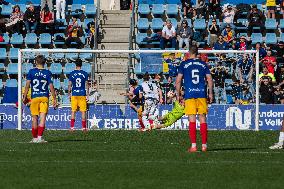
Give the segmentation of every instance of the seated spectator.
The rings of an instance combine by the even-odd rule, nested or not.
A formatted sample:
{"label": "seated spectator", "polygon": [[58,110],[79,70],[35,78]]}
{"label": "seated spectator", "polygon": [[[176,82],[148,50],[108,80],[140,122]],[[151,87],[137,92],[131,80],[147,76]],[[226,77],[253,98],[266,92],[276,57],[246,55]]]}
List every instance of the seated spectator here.
{"label": "seated spectator", "polygon": [[204,0],[198,0],[196,6],[195,10],[194,11],[196,16],[194,17],[199,18],[205,18],[206,16],[206,11],[207,9],[206,4]]}
{"label": "seated spectator", "polygon": [[23,33],[24,29],[24,24],[23,20],[24,16],[23,12],[21,11],[19,6],[17,5],[16,4],[13,8],[12,14],[10,16],[8,23],[6,24],[6,28],[9,33],[9,34],[18,33]]}
{"label": "seated spectator", "polygon": [[89,48],[94,48],[95,34],[96,36],[95,32],[96,33],[95,23],[93,20],[91,23],[90,21],[87,25],[87,34],[88,34],[87,39],[88,45],[91,47]]}
{"label": "seated spectator", "polygon": [[[5,33],[6,31],[5,19],[4,16],[1,15],[1,12],[0,13],[0,33]],[[1,11],[1,7],[0,10]]]}
{"label": "seated spectator", "polygon": [[242,90],[238,98],[239,100],[238,99],[238,104],[246,105],[251,103],[253,99],[253,96],[251,92],[250,91],[249,86],[245,85],[244,85]]}
{"label": "seated spectator", "polygon": [[228,44],[223,40],[223,36],[221,34],[218,38],[218,40],[214,45],[213,49],[216,50],[228,50],[229,48]]}
{"label": "seated spectator", "polygon": [[[30,32],[34,33],[37,27],[38,22],[40,18],[38,14],[35,10],[34,5],[30,4],[24,15],[25,26],[26,26],[27,33],[32,33]],[[31,28],[33,27],[34,29]]]}
{"label": "seated spectator", "polygon": [[234,50],[248,50],[248,44],[246,40],[246,37],[245,36],[241,36],[239,41],[236,41],[234,44],[234,41],[232,46]]}
{"label": "seated spectator", "polygon": [[229,44],[234,40],[235,36],[235,31],[231,29],[230,25],[227,25],[225,29],[222,31],[221,35],[223,36],[223,40],[227,43]]}
{"label": "seated spectator", "polygon": [[260,86],[259,90],[260,94],[260,103],[269,104],[274,104],[274,89],[273,87],[269,81],[270,80],[266,77],[264,77],[263,81]]}
{"label": "seated spectator", "polygon": [[267,54],[266,50],[264,50],[266,49],[262,47],[260,42],[257,42],[254,49],[259,51],[259,58],[260,60],[264,58]]}
{"label": "seated spectator", "polygon": [[210,25],[208,29],[209,35],[209,41],[208,39],[210,47],[213,47],[214,43],[216,43],[218,39],[218,36],[220,33],[219,25],[217,25],[216,19],[212,19],[212,25]]}
{"label": "seated spectator", "polygon": [[167,25],[163,27],[161,40],[160,41],[160,47],[161,49],[165,49],[166,43],[169,42],[171,43],[171,48],[176,48],[176,31],[174,27],[173,28],[172,24],[170,20],[167,20],[166,24]]}
{"label": "seated spectator", "polygon": [[193,7],[192,9],[192,4],[191,0],[181,0],[183,12],[184,15],[183,15],[186,20],[187,16],[189,18],[191,18],[195,16],[195,13]]}
{"label": "seated spectator", "polygon": [[253,68],[254,64],[252,59],[246,54],[244,54],[242,58],[241,57],[237,63],[237,66],[239,70],[238,73],[238,77],[241,83],[244,83],[246,81],[248,82],[252,82],[253,70],[254,70]]}
{"label": "seated spectator", "polygon": [[234,20],[235,12],[236,12],[234,8],[230,5],[228,5],[224,10],[224,11],[221,16],[222,16],[223,20],[223,22],[221,26],[221,30],[226,29],[224,28],[228,25],[231,25],[229,26],[233,29],[235,29],[235,25],[233,24]]}
{"label": "seated spectator", "polygon": [[271,18],[275,19],[276,4],[276,0],[266,0],[267,14],[267,18]]}
{"label": "seated spectator", "polygon": [[208,14],[207,18],[211,18],[209,17],[213,18],[216,17],[214,18],[220,19],[222,11],[221,8],[220,0],[209,0],[208,9],[207,14],[208,12]]}
{"label": "seated spectator", "polygon": [[253,5],[251,10],[247,17],[249,23],[248,26],[248,36],[250,37],[252,33],[253,29],[253,27],[260,27],[260,30],[263,36],[265,35],[265,28],[264,26],[265,18],[261,11],[257,9],[257,5]]}
{"label": "seated spectator", "polygon": [[72,20],[73,21],[69,24],[67,29],[68,37],[65,42],[65,43],[68,49],[69,47],[70,49],[72,41],[77,43],[79,48],[83,48],[83,44],[80,38],[79,37],[79,32],[80,28],[78,24],[77,19],[73,17]]}
{"label": "seated spectator", "polygon": [[54,13],[50,11],[49,6],[48,8],[47,3],[44,8],[42,10],[40,14],[41,26],[41,33],[54,33]]}
{"label": "seated spectator", "polygon": [[278,45],[275,46],[274,49],[276,53],[275,56],[276,54],[277,63],[281,64],[284,63],[284,42],[282,41],[281,40],[278,44]]}
{"label": "seated spectator", "polygon": [[272,56],[272,52],[271,50],[267,50],[267,54],[260,62],[266,67],[267,67],[269,73],[275,74],[274,73],[274,67],[275,67],[277,62],[276,61],[276,57]]}
{"label": "seated spectator", "polygon": [[224,88],[224,83],[226,78],[228,78],[228,71],[223,65],[222,67],[220,63],[218,63],[218,65],[210,70],[212,75],[212,77],[214,80],[214,86],[215,102],[219,104],[220,103],[225,103],[226,101],[225,93]]}
{"label": "seated spectator", "polygon": [[268,69],[265,67],[263,67],[263,69],[262,73],[259,74],[259,79],[260,83],[263,83],[264,78],[265,78],[269,79],[269,82],[274,83],[276,82],[276,80],[273,74],[268,72]]}
{"label": "seated spectator", "polygon": [[66,0],[56,0],[56,18],[57,20],[61,18],[61,19],[65,19],[65,14]]}
{"label": "seated spectator", "polygon": [[185,20],[183,20],[180,27],[179,28],[177,33],[178,37],[179,45],[179,49],[183,49],[182,48],[185,43],[186,49],[190,49],[189,48],[191,42],[191,39],[193,35],[193,33],[192,29],[188,26],[188,22]]}

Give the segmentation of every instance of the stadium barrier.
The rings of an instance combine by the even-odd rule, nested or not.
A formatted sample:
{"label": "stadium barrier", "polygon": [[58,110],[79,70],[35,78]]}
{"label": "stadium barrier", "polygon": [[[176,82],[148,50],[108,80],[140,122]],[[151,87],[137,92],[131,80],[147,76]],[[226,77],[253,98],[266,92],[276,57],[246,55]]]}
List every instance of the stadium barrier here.
{"label": "stadium barrier", "polygon": [[[218,104],[209,106],[208,123],[210,130],[255,130],[255,121],[254,123],[255,109],[250,105],[216,105]],[[98,129],[117,129],[130,130],[139,128],[139,124],[136,113],[128,106],[126,108],[124,114],[118,105],[90,105],[88,113],[88,123],[89,127],[98,125]],[[260,130],[279,130],[281,125],[284,114],[284,106],[280,105],[260,105],[260,115],[259,126]],[[49,113],[47,117],[47,129],[56,129],[60,130],[69,129],[70,121],[70,114],[71,112],[69,107],[63,107],[56,110],[52,108],[49,109]],[[4,129],[17,129],[18,118],[17,109],[12,105],[0,105],[0,110],[1,114],[0,119],[1,127]],[[23,129],[31,129],[31,118],[29,108],[25,107],[23,110]],[[188,121],[186,117],[183,118],[170,127],[165,128],[169,130],[180,130],[188,128]],[[160,115],[163,115],[172,109],[172,105],[161,105],[159,108]],[[75,128],[80,129],[81,123],[80,114],[77,114]],[[197,123],[197,124],[199,128],[199,123]]]}

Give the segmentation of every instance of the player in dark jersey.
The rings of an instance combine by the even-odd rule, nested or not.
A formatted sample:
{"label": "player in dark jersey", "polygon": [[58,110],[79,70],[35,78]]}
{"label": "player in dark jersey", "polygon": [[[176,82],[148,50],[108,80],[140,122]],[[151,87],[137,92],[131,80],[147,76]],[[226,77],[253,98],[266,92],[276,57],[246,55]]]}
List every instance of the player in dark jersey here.
{"label": "player in dark jersey", "polygon": [[178,75],[176,81],[176,85],[177,99],[179,96],[181,87],[182,79],[183,79],[184,92],[185,106],[185,114],[189,116],[189,135],[191,140],[192,146],[187,150],[190,152],[197,152],[196,141],[196,115],[199,115],[200,126],[200,130],[202,141],[202,151],[207,151],[207,131],[206,114],[208,113],[207,102],[207,87],[206,80],[208,84],[209,94],[208,96],[210,103],[213,101],[213,94],[212,90],[213,86],[212,78],[208,67],[206,63],[196,58],[198,53],[198,49],[196,45],[193,45],[190,50],[190,58],[187,60],[182,62],[179,68]]}
{"label": "player in dark jersey", "polygon": [[88,89],[88,73],[82,70],[81,69],[82,65],[82,61],[78,58],[75,62],[76,66],[75,70],[70,73],[69,79],[68,94],[71,99],[71,112],[72,110],[71,117],[71,124],[70,131],[74,131],[75,119],[75,114],[79,108],[82,114],[82,131],[87,131],[86,125],[86,121],[87,101],[89,92]]}
{"label": "player in dark jersey", "polygon": [[[28,102],[27,97],[29,89],[31,85],[31,97],[30,108],[32,116],[32,132],[33,138],[31,143],[42,143],[46,142],[42,137],[45,128],[46,116],[48,112],[49,89],[47,88],[49,87],[52,94],[53,100],[53,106],[56,107],[57,103],[54,87],[51,80],[52,74],[49,70],[43,69],[46,61],[42,55],[38,55],[35,60],[36,64],[36,68],[30,70],[27,76],[27,80],[23,97],[23,101],[24,103]],[[38,117],[40,117],[40,121],[38,125]]]}

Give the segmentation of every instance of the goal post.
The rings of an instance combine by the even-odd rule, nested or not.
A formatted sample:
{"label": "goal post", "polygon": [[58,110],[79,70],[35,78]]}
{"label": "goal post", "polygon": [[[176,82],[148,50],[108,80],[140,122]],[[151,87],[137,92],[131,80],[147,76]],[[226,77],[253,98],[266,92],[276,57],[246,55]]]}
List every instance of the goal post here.
{"label": "goal post", "polygon": [[[33,53],[37,54],[44,53],[91,53],[96,54],[111,53],[116,54],[125,53],[132,54],[143,53],[148,54],[161,53],[188,53],[188,50],[96,50],[76,49],[20,49],[18,52],[18,126],[18,130],[22,130],[22,122],[23,118],[22,113],[22,81],[23,77],[22,70],[23,56],[27,53]],[[259,106],[260,102],[259,91],[259,51],[255,50],[199,50],[198,52],[201,54],[229,54],[227,53],[234,54],[255,54],[255,79],[256,83],[255,88],[255,130],[258,131],[259,129]]]}

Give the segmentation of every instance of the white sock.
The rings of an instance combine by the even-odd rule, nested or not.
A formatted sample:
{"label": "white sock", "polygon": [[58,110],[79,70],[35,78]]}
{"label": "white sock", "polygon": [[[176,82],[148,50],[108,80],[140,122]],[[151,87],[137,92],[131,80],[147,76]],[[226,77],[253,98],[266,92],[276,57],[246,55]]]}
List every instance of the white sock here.
{"label": "white sock", "polygon": [[196,143],[192,143],[192,148],[195,148],[196,147]]}
{"label": "white sock", "polygon": [[42,136],[38,136],[38,139],[41,140]]}
{"label": "white sock", "polygon": [[279,137],[279,143],[283,145],[284,139],[284,132],[282,131],[281,130]]}
{"label": "white sock", "polygon": [[202,147],[206,147],[207,149],[207,144],[202,144]]}

